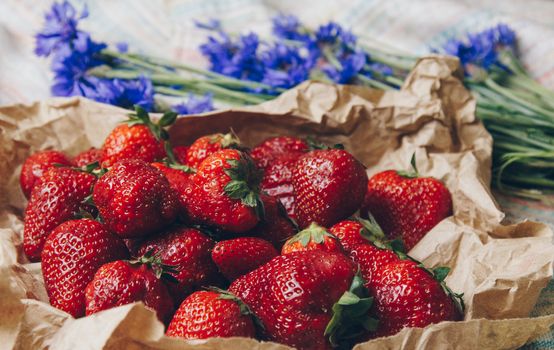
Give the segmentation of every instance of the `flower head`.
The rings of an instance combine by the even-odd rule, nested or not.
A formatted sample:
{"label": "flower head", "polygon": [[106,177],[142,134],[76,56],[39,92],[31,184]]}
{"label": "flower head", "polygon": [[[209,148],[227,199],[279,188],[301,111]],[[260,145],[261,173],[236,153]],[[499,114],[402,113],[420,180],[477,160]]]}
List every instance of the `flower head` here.
{"label": "flower head", "polygon": [[307,41],[310,37],[309,33],[306,30],[301,24],[297,16],[291,15],[280,14],[273,17],[272,22],[273,25],[272,30],[276,37],[283,39],[301,41]]}
{"label": "flower head", "polygon": [[35,36],[36,41],[35,52],[38,56],[49,56],[54,50],[63,45],[67,45],[77,38],[78,35],[83,34],[77,28],[79,20],[87,17],[88,13],[86,7],[81,13],[79,17],[75,8],[66,0],[61,3],[54,3],[50,12],[46,12],[44,28]]}
{"label": "flower head", "polygon": [[153,86],[151,80],[143,76],[138,79],[127,80],[117,79],[111,80],[111,88],[113,95],[112,99],[110,103],[121,107],[131,109],[136,105],[137,105],[148,111],[152,111],[154,108]]}
{"label": "flower head", "polygon": [[211,70],[226,75],[241,79],[256,81],[261,81],[263,78],[263,65],[258,58],[257,51],[260,43],[257,35],[253,33],[242,35],[236,40],[232,40],[228,35],[223,32],[219,32],[219,37],[211,36],[208,38],[208,42],[200,46],[201,53],[209,59],[211,66]]}
{"label": "flower head", "polygon": [[265,70],[262,82],[273,87],[286,88],[293,87],[308,79],[310,71],[314,64],[306,55],[302,55],[301,51],[296,47],[289,46],[282,43],[276,43],[261,54],[261,59],[264,64]]}
{"label": "flower head", "polygon": [[514,52],[516,47],[516,41],[515,32],[508,26],[504,24],[499,24],[496,26],[477,33],[468,34],[466,40],[449,39],[443,47],[443,51],[448,54],[458,57],[468,74],[476,68],[487,70],[494,66],[507,70],[504,64],[499,61],[499,54],[504,50],[509,50]]}
{"label": "flower head", "polygon": [[327,24],[319,27],[315,34],[316,38],[319,43],[335,44],[339,44],[353,46],[355,45],[357,39],[355,35],[351,32],[345,29],[340,25],[334,22],[330,22]]}
{"label": "flower head", "polygon": [[203,96],[199,97],[190,94],[188,100],[188,101],[177,104],[172,106],[172,110],[180,115],[197,114],[214,110],[213,102],[211,92]]}

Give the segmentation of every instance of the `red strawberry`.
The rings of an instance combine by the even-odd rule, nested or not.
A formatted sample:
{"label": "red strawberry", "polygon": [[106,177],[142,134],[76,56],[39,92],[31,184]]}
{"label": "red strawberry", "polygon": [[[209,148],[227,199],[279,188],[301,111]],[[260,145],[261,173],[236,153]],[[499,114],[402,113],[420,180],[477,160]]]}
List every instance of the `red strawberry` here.
{"label": "red strawberry", "polygon": [[392,238],[402,238],[408,250],[412,249],[425,235],[429,231],[441,221],[452,214],[452,202],[450,193],[443,183],[436,179],[429,177],[419,177],[417,171],[408,173],[389,170],[374,175],[368,182],[368,190],[362,207],[360,211],[363,217],[368,211],[373,214],[387,235]]}
{"label": "red strawberry", "polygon": [[[231,284],[229,291],[241,299],[263,324],[265,335],[268,339],[301,349],[330,349],[331,345],[326,338],[328,334],[333,343],[340,339],[342,325],[352,337],[356,334],[356,325],[366,321],[371,300],[359,296],[363,290],[361,283],[355,276],[356,267],[345,255],[319,250],[295,252],[290,254],[279,256],[257,269],[237,279]],[[345,300],[350,299],[350,306]]]}
{"label": "red strawberry", "polygon": [[74,162],[77,167],[82,167],[95,162],[100,162],[101,160],[101,151],[98,149],[93,147],[83,152],[82,152],[75,157]]}
{"label": "red strawberry", "polygon": [[177,195],[180,205],[180,216],[186,221],[188,216],[187,211],[187,204],[188,197],[187,190],[190,186],[191,178],[190,180],[191,175],[195,173],[195,170],[185,165],[169,165],[157,162],[150,164],[162,172]]}
{"label": "red strawberry", "polygon": [[136,302],[141,301],[149,308],[155,311],[159,319],[166,324],[170,320],[174,307],[173,301],[167,290],[165,285],[160,278],[161,270],[153,270],[156,263],[151,257],[144,257],[135,263],[123,260],[118,260],[104,265],[99,268],[91,282],[87,285],[85,293],[86,299],[86,316],[90,315],[103,310]]}
{"label": "red strawberry", "polygon": [[20,186],[26,198],[29,199],[33,188],[38,182],[46,170],[56,166],[54,164],[59,164],[68,166],[73,164],[63,153],[56,151],[49,150],[47,151],[40,151],[33,154],[26,159],[21,169],[20,180]]}
{"label": "red strawberry", "polygon": [[368,243],[358,245],[352,249],[349,255],[354,262],[358,264],[362,277],[366,283],[365,285],[368,289],[373,284],[375,276],[382,268],[390,263],[400,261],[399,257],[392,250],[388,249],[377,248],[374,244],[368,242]]}
{"label": "red strawberry", "polygon": [[180,164],[187,164],[187,154],[189,147],[185,146],[176,146],[174,147],[173,148],[173,152],[176,159]]}
{"label": "red strawberry", "polygon": [[123,160],[113,165],[108,172],[101,177],[93,188],[93,199],[107,228],[121,237],[126,238],[137,238],[147,236],[160,230],[172,224],[176,217],[179,209],[177,194],[170,186],[168,181],[159,170],[140,160]]}
{"label": "red strawberry", "polygon": [[244,153],[234,149],[225,149],[212,154],[201,163],[195,175],[191,177],[191,185],[183,195],[187,196],[187,207],[190,218],[195,222],[212,226],[235,233],[243,233],[253,228],[263,216],[263,206],[259,194],[259,173],[250,157]]}
{"label": "red strawberry", "polygon": [[256,147],[252,149],[251,154],[252,157],[255,161],[257,166],[261,168],[265,168],[277,158],[279,158],[285,155],[301,155],[309,150],[308,144],[301,139],[289,136],[281,136],[277,137],[269,138]]}
{"label": "red strawberry", "polygon": [[[451,297],[445,291],[445,287],[440,283],[445,276],[444,272],[431,272],[420,267],[416,262],[409,260],[401,260],[386,265],[377,271],[370,286],[370,291],[374,298],[375,307],[380,323],[377,334],[379,336],[387,336],[395,334],[405,327],[424,327],[430,324],[448,320],[453,321],[461,319],[457,306]],[[455,295],[458,299],[461,296]]]}
{"label": "red strawberry", "polygon": [[205,291],[199,291],[194,293],[184,300],[175,314],[167,330],[166,334],[171,337],[180,337],[186,339],[206,339],[212,337],[255,337],[255,329],[254,324],[247,308],[238,298],[227,292]]}
{"label": "red strawberry", "polygon": [[270,161],[265,168],[263,178],[261,183],[261,187],[263,191],[270,195],[278,198],[284,206],[289,216],[293,218],[295,214],[294,197],[294,191],[292,181],[292,172],[301,153],[289,153],[275,158]]}
{"label": "red strawberry", "polygon": [[334,236],[338,238],[341,244],[345,251],[349,253],[357,246],[361,244],[366,244],[369,242],[368,239],[363,236],[364,226],[359,221],[351,220],[344,220],[332,226],[329,230]]}
{"label": "red strawberry", "polygon": [[272,243],[275,248],[279,251],[287,239],[293,236],[297,231],[293,223],[288,217],[285,209],[278,199],[272,196],[262,195],[261,198],[264,206],[265,214],[264,219],[255,227],[246,234],[252,236],[257,236]]}
{"label": "red strawberry", "polygon": [[230,281],[232,281],[241,276],[253,270],[266,263],[279,254],[271,243],[262,239],[253,237],[240,237],[233,239],[218,242],[215,246],[212,252],[212,258],[222,274]]}
{"label": "red strawberry", "polygon": [[178,271],[172,274],[179,283],[168,283],[167,286],[174,299],[177,304],[195,290],[201,287],[216,284],[221,278],[217,271],[217,268],[211,258],[211,253],[215,243],[213,240],[198,230],[193,228],[177,227],[151,239],[145,241],[140,244],[137,250],[139,256],[145,254],[150,251],[154,254],[158,254],[161,261],[164,264],[173,266]]}
{"label": "red strawberry", "polygon": [[194,168],[198,168],[203,161],[209,156],[216,152],[227,148],[234,147],[240,144],[238,138],[231,133],[225,134],[221,134],[217,134],[209,135],[201,137],[192,144],[187,151],[186,160],[183,164],[186,164]]}
{"label": "red strawberry", "polygon": [[31,261],[38,261],[45,241],[52,230],[62,223],[73,218],[76,214],[85,209],[91,210],[83,202],[91,193],[91,187],[97,179],[94,175],[69,168],[54,168],[47,169],[38,184],[34,187],[28,204],[25,211],[23,239],[24,252]]}
{"label": "red strawberry", "polygon": [[107,137],[101,150],[102,153],[101,158],[103,167],[108,167],[121,160],[128,159],[138,159],[150,163],[161,159],[167,156],[164,146],[164,140],[168,140],[168,133],[162,128],[173,123],[177,115],[174,113],[166,113],[157,124],[153,123],[145,110],[136,106],[136,114],[130,116],[130,119],[124,124],[117,126]]}
{"label": "red strawberry", "polygon": [[309,227],[301,231],[286,242],[283,247],[281,252],[283,255],[298,251],[319,250],[323,250],[333,252],[343,253],[343,250],[337,238],[331,234],[324,228],[314,223],[312,223]]}
{"label": "red strawberry", "polygon": [[327,150],[314,150],[300,157],[293,172],[293,185],[295,193],[296,216],[298,224],[302,228],[307,227],[312,221],[326,227],[329,227],[351,215],[358,210],[363,200],[367,186],[367,177],[364,167],[350,153],[340,149],[331,149]]}
{"label": "red strawberry", "polygon": [[104,264],[115,260],[128,258],[128,251],[121,239],[107,231],[99,222],[88,219],[67,221],[54,229],[47,239],[42,252],[42,262],[41,266],[46,289],[48,293],[51,305],[68,313],[75,317],[85,316],[85,289],[87,285],[93,278],[96,271]]}

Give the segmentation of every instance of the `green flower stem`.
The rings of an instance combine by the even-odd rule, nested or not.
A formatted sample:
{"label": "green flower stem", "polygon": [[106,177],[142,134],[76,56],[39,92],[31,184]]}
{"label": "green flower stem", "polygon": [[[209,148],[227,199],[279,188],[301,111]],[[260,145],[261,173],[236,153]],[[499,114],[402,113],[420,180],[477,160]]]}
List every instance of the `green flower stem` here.
{"label": "green flower stem", "polygon": [[[258,104],[269,99],[265,96],[259,96],[253,93],[246,93],[227,89],[213,84],[206,80],[200,79],[188,79],[172,74],[166,74],[154,73],[149,76],[154,85],[176,85],[186,87],[192,89],[196,92],[203,93],[212,92],[220,98],[226,97],[227,98],[242,101],[247,104]],[[88,72],[92,75],[105,78],[136,79],[140,76],[142,72],[127,70],[119,70],[111,69],[105,66],[100,66],[92,69]]]}
{"label": "green flower stem", "polygon": [[527,108],[545,116],[551,117],[554,121],[554,111],[545,109],[532,104],[514,95],[510,90],[499,85],[493,80],[489,78],[487,78],[484,83],[491,89],[508,98],[518,103],[523,106],[527,107]]}
{"label": "green flower stem", "polygon": [[404,80],[394,76],[385,76],[385,81],[390,84],[394,85],[395,87],[399,88],[403,85],[404,81]]}
{"label": "green flower stem", "polygon": [[412,59],[410,58],[404,59],[399,56],[395,56],[388,54],[384,53],[381,51],[370,47],[366,45],[360,45],[365,52],[369,53],[371,60],[391,66],[393,68],[402,70],[406,71],[410,71],[416,63],[416,59]]}
{"label": "green flower stem", "polygon": [[280,92],[284,91],[286,89],[278,88],[274,88],[269,85],[252,81],[239,79],[231,77],[207,70],[202,69],[186,64],[152,56],[137,54],[129,54],[108,50],[103,50],[101,54],[111,57],[139,64],[139,62],[164,69],[167,73],[166,67],[168,67],[185,71],[218,80],[227,82],[230,84],[234,84],[243,88],[264,89]]}
{"label": "green flower stem", "polygon": [[383,90],[394,90],[396,89],[386,84],[376,80],[367,77],[362,75],[358,75],[357,77],[364,85]]}
{"label": "green flower stem", "polygon": [[513,139],[512,142],[516,142],[521,143],[525,143],[536,146],[544,150],[549,151],[554,151],[554,144],[549,144],[534,138],[530,137],[528,133],[524,131],[519,130],[515,130],[511,128],[498,125],[489,125],[488,128],[496,132],[502,133],[509,136]]}

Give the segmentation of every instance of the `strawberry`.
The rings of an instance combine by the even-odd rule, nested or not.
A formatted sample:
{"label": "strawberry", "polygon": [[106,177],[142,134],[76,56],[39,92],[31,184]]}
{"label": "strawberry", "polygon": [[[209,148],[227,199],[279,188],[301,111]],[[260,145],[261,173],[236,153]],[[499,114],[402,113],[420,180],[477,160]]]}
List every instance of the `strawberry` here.
{"label": "strawberry", "polygon": [[129,119],[126,123],[118,126],[109,134],[104,143],[101,150],[101,162],[104,167],[108,167],[121,160],[128,159],[138,159],[147,162],[153,162],[161,159],[167,156],[164,141],[168,139],[168,133],[162,128],[172,124],[178,116],[174,113],[170,112],[165,113],[156,125],[152,122],[147,112],[140,107],[136,106],[136,113],[131,115]]}
{"label": "strawberry", "polygon": [[176,217],[179,209],[177,194],[170,186],[168,181],[159,170],[140,160],[129,159],[116,162],[98,181],[94,187],[93,194],[93,199],[105,224],[108,229],[123,238],[135,238],[144,237],[156,232],[172,224]]}
{"label": "strawberry", "polygon": [[338,238],[344,250],[349,253],[357,246],[361,244],[366,244],[369,242],[368,239],[363,236],[364,229],[364,225],[358,221],[354,220],[345,220],[339,222],[330,228],[329,230],[334,236]]}
{"label": "strawberry", "polygon": [[262,239],[253,237],[240,237],[232,239],[218,242],[215,246],[212,252],[212,258],[222,274],[230,281],[232,281],[241,276],[253,270],[266,263],[279,254],[271,243]]}
{"label": "strawberry", "polygon": [[294,197],[294,192],[292,182],[292,172],[301,153],[290,153],[274,158],[267,165],[264,170],[264,175],[261,184],[261,189],[269,195],[277,197],[285,207],[288,215],[293,219],[295,214]]}
{"label": "strawberry", "polygon": [[52,230],[62,223],[71,219],[82,210],[91,210],[83,201],[91,194],[91,187],[97,179],[94,175],[69,168],[56,167],[46,170],[39,182],[33,189],[30,199],[25,211],[23,239],[24,252],[31,261],[38,261],[45,241]]}
{"label": "strawberry", "polygon": [[313,222],[309,227],[301,231],[286,242],[282,248],[281,254],[285,255],[296,251],[319,250],[342,253],[343,251],[340,243],[336,237],[331,234],[324,228]]}
{"label": "strawberry", "polygon": [[194,222],[211,226],[237,233],[243,233],[253,228],[264,215],[263,204],[259,195],[259,184],[260,178],[259,173],[250,157],[243,152],[233,149],[224,149],[209,156],[200,164],[195,175],[191,177],[191,184],[183,195],[188,197],[186,201],[189,216]]}
{"label": "strawberry", "polygon": [[300,228],[306,228],[312,221],[326,227],[329,227],[353,214],[362,204],[367,186],[367,176],[363,165],[356,160],[351,154],[341,149],[329,149],[325,150],[314,150],[300,157],[297,162],[293,172],[292,180],[295,193],[295,214]]}
{"label": "strawberry", "polygon": [[133,261],[119,260],[102,265],[95,274],[93,279],[87,286],[85,291],[86,305],[86,316],[90,315],[103,310],[136,302],[141,301],[149,308],[156,312],[159,320],[167,324],[171,317],[174,310],[174,304],[165,285],[161,279],[163,266],[153,256],[143,256],[139,260]]}
{"label": "strawberry", "polygon": [[96,162],[100,162],[101,160],[101,151],[98,149],[93,147],[79,154],[74,158],[74,162],[77,167],[82,167]]}
{"label": "strawberry", "polygon": [[303,140],[295,137],[287,136],[279,136],[277,137],[269,138],[256,147],[252,149],[250,153],[257,166],[264,169],[276,159],[285,155],[294,155],[298,156],[308,151],[309,149],[308,144]]}
{"label": "strawberry", "polygon": [[235,280],[228,289],[246,304],[264,326],[264,335],[269,340],[279,342],[300,349],[329,349],[345,335],[344,330],[350,336],[355,336],[360,330],[360,323],[370,326],[368,315],[372,300],[365,297],[362,282],[355,276],[356,266],[343,254],[319,250],[295,252],[277,257],[255,270]]}
{"label": "strawberry", "polygon": [[188,149],[186,155],[186,162],[182,163],[188,165],[194,168],[198,168],[205,159],[212,154],[223,149],[231,148],[240,145],[240,141],[233,133],[223,134],[218,133],[218,134],[209,135],[198,138]]}
{"label": "strawberry", "polygon": [[176,146],[174,147],[173,148],[173,153],[177,161],[181,164],[187,165],[187,154],[189,147],[187,146]]}
{"label": "strawberry", "polygon": [[89,219],[79,219],[65,222],[53,230],[46,241],[41,256],[41,268],[51,305],[70,314],[74,317],[80,317],[85,315],[85,289],[87,285],[93,278],[96,271],[104,264],[115,260],[128,258],[128,251],[121,239],[107,231],[99,222]]}
{"label": "strawberry", "polygon": [[186,222],[188,217],[187,210],[187,204],[188,194],[186,192],[190,185],[191,179],[190,180],[191,175],[195,173],[195,170],[185,165],[169,164],[159,162],[151,163],[151,165],[160,170],[164,175],[168,181],[171,187],[176,193],[179,201],[180,213],[180,217]]}
{"label": "strawberry", "polygon": [[415,157],[411,162],[414,170],[410,172],[399,172],[392,170],[385,171],[375,175],[369,180],[367,193],[360,211],[363,217],[368,210],[373,214],[387,235],[392,238],[402,238],[408,250],[412,249],[425,235],[429,231],[442,220],[452,214],[452,202],[450,193],[444,184],[438,180],[430,177],[420,177],[415,166]]}
{"label": "strawberry", "polygon": [[238,298],[227,292],[210,291],[199,291],[192,294],[185,299],[176,312],[167,330],[166,335],[173,337],[180,337],[186,339],[206,339],[212,337],[255,337],[255,327],[247,307]]}
{"label": "strawberry", "polygon": [[163,264],[174,266],[177,272],[171,273],[178,283],[172,283],[168,284],[168,288],[174,299],[177,304],[195,290],[201,287],[216,284],[220,279],[217,269],[211,258],[211,253],[215,243],[212,239],[195,228],[175,227],[160,235],[147,240],[139,244],[136,254],[140,256],[150,252],[157,254]]}
{"label": "strawberry", "polygon": [[272,243],[279,252],[285,241],[297,232],[296,227],[287,215],[286,210],[278,199],[272,196],[262,195],[261,198],[264,206],[265,214],[264,219],[259,222],[257,226],[250,230],[246,235],[259,237]]}
{"label": "strawberry", "polygon": [[26,159],[21,169],[20,180],[20,184],[22,191],[27,199],[29,199],[33,188],[38,182],[46,170],[56,166],[56,164],[69,166],[73,163],[63,153],[56,151],[49,150],[47,151],[40,151],[33,154]]}
{"label": "strawberry", "polygon": [[430,271],[422,268],[420,264],[411,260],[402,260],[390,263],[377,270],[370,286],[370,291],[374,298],[376,313],[380,320],[377,336],[387,336],[395,334],[405,327],[424,327],[430,324],[448,320],[452,321],[459,320],[461,316],[460,310],[463,310],[463,304],[459,304],[451,297],[452,293],[454,298],[461,300],[461,296],[454,294],[444,285],[443,280],[447,272],[447,268],[441,268]]}

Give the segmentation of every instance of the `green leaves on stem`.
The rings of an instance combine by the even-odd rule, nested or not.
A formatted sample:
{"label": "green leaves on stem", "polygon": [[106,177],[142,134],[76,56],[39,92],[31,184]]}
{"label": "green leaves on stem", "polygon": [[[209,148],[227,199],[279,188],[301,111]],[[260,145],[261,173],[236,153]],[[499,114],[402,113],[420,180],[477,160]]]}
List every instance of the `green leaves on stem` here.
{"label": "green leaves on stem", "polygon": [[367,289],[364,286],[364,281],[358,272],[353,279],[350,287],[332,307],[333,315],[325,330],[324,335],[329,338],[331,345],[335,347],[342,346],[346,347],[354,345],[358,337],[367,332],[374,332],[377,328],[378,324],[378,320],[370,316],[370,310],[373,303],[373,298],[369,297]]}
{"label": "green leaves on stem", "polygon": [[262,220],[265,218],[265,211],[263,202],[260,197],[260,184],[262,177],[262,173],[258,170],[253,161],[248,155],[241,153],[241,157],[239,160],[233,159],[227,159],[227,163],[231,166],[223,171],[232,179],[226,185],[224,189],[226,194],[231,198],[240,200],[245,205],[254,209],[259,219]]}

